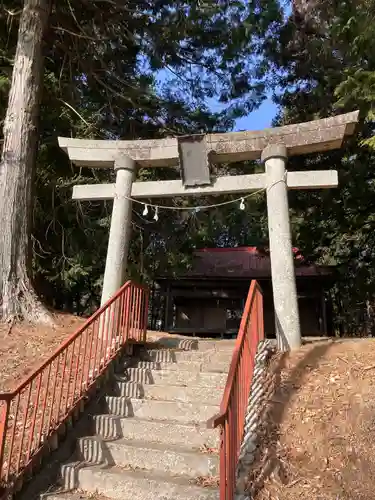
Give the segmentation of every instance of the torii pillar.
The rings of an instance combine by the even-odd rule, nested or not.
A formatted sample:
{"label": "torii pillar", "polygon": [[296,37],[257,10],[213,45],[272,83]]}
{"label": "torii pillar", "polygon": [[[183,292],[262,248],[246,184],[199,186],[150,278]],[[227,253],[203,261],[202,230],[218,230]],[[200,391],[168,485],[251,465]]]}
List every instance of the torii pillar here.
{"label": "torii pillar", "polygon": [[287,149],[285,145],[277,144],[271,144],[262,151],[261,159],[265,164],[268,221],[270,254],[276,335],[279,349],[283,350],[299,348],[301,344],[301,333],[293,254],[288,199],[286,172],[285,166],[287,161]]}
{"label": "torii pillar", "polygon": [[127,266],[127,261],[131,235],[131,226],[132,206],[131,195],[136,166],[134,160],[125,154],[119,154],[114,163],[114,169],[116,173],[115,193],[113,199],[113,204],[111,222],[104,275],[101,301],[101,305],[107,302],[122,285],[125,280],[125,274]]}
{"label": "torii pillar", "polygon": [[[330,170],[286,172],[287,157],[332,150],[341,147],[345,138],[353,134],[358,120],[358,111],[320,120],[259,131],[251,131],[188,136],[176,138],[130,141],[105,141],[59,138],[59,144],[68,154],[72,162],[81,167],[102,168],[114,168],[116,172],[116,184],[77,185],[73,190],[73,200],[114,200],[103,288],[102,304],[123,284],[130,238],[131,205],[134,198],[146,200],[156,197],[198,196],[241,193],[262,190],[266,190],[273,291],[277,340],[281,350],[295,349],[301,345],[301,337],[288,206],[288,189],[316,189],[336,187],[338,183],[337,171]],[[260,159],[265,163],[265,172],[260,174],[214,177],[210,175],[210,163],[227,163]],[[181,180],[133,182],[136,165],[142,167],[181,167]]]}

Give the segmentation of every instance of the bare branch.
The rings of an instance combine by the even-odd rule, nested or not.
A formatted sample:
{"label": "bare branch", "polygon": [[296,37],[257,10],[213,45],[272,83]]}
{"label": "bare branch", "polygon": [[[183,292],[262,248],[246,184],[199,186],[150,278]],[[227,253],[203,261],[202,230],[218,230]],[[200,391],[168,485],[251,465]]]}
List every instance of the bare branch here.
{"label": "bare branch", "polygon": [[68,33],[73,36],[77,36],[75,37],[86,39],[92,41],[96,41],[94,42],[100,41],[96,38],[94,38],[87,35],[80,35],[82,34],[75,33],[65,28],[58,26],[52,26],[53,29],[64,32]]}

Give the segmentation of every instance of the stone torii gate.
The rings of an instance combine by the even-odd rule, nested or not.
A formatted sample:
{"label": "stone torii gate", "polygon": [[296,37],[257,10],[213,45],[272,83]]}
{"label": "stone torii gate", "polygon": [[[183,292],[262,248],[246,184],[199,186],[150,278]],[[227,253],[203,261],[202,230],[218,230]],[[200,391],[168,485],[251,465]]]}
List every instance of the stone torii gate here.
{"label": "stone torii gate", "polygon": [[[199,196],[221,194],[244,193],[263,189],[266,191],[272,280],[277,335],[279,347],[284,350],[298,348],[301,344],[301,338],[287,193],[288,189],[313,189],[338,187],[337,171],[330,170],[316,171],[286,171],[287,157],[341,148],[345,137],[353,134],[358,120],[358,111],[334,117],[259,131],[250,131],[187,136],[153,140],[116,141],[59,138],[59,146],[66,151],[71,161],[79,167],[102,168],[113,168],[116,172],[116,183],[110,184],[76,185],[73,190],[73,200],[114,200],[102,294],[102,304],[108,300],[124,282],[131,229],[132,199],[146,199],[157,197]],[[210,175],[210,164],[235,162],[258,159],[265,163],[265,172],[260,174],[214,177]],[[182,180],[135,182],[136,167],[172,167],[180,165]]]}

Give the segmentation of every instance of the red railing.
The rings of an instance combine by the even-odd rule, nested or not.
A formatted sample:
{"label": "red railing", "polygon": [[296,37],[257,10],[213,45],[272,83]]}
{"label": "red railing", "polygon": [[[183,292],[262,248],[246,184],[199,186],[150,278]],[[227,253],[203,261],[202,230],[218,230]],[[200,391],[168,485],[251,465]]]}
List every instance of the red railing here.
{"label": "red railing", "polygon": [[237,469],[238,461],[243,435],[247,407],[251,386],[258,343],[264,338],[263,317],[263,298],[261,289],[256,281],[252,281],[246,302],[234,350],[226,384],[220,408],[220,413],[208,421],[207,426],[215,428],[221,425],[220,472],[220,500],[233,500],[236,491]]}
{"label": "red railing", "polygon": [[129,281],[103,306],[95,313],[38,368],[12,391],[0,394],[0,476],[1,484],[0,497],[12,488],[17,480],[42,450],[58,427],[72,414],[110,362],[122,348],[128,340],[137,341],[145,341],[147,326],[148,302],[148,293],[145,287],[133,283]]}

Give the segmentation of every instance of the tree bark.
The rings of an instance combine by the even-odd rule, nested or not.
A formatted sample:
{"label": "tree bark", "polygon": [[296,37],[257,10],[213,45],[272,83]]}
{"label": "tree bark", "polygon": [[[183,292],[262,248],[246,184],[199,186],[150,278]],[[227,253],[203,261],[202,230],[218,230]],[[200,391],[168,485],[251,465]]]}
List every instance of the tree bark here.
{"label": "tree bark", "polygon": [[38,144],[38,129],[44,65],[43,48],[43,38],[48,25],[50,9],[49,0],[25,0],[19,26],[18,39],[7,111],[4,124],[4,140],[0,168],[0,290],[1,307],[0,314],[3,321],[23,319],[38,323],[52,323],[51,316],[38,298],[30,279],[31,271],[30,236],[33,206],[33,188],[35,167]]}

